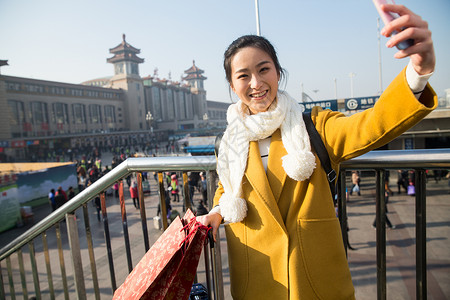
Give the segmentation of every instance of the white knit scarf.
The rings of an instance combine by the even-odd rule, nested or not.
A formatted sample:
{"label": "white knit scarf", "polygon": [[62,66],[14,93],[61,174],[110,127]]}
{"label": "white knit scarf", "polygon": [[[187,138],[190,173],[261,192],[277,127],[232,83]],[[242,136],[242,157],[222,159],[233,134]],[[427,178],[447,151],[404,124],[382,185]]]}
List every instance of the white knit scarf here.
{"label": "white knit scarf", "polygon": [[301,107],[285,92],[278,92],[277,98],[266,112],[261,112],[251,116],[242,110],[243,106],[241,100],[229,106],[227,113],[227,119],[228,125],[220,144],[217,165],[217,171],[224,190],[219,202],[220,212],[225,221],[233,223],[242,221],[247,216],[247,209],[246,200],[242,198],[242,181],[248,158],[249,142],[267,138],[280,127],[283,144],[288,154],[282,158],[282,165],[287,175],[294,180],[302,181],[310,177],[315,167],[315,158],[311,151],[310,140],[303,120]]}

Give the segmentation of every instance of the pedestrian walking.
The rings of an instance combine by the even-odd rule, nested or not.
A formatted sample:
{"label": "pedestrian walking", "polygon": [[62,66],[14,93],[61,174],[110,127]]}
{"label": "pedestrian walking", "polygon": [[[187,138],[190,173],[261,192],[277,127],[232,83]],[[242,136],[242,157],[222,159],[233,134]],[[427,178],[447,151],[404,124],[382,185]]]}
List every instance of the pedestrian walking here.
{"label": "pedestrian walking", "polygon": [[[387,205],[389,200],[389,194],[386,190],[385,192],[385,212],[386,212],[385,216],[386,226],[391,229],[395,229],[396,227],[396,226],[392,224],[388,217],[387,212],[388,214],[388,209]],[[372,225],[373,228],[376,228],[376,218],[375,218]]]}
{"label": "pedestrian walking", "polygon": [[392,195],[395,193],[390,189],[389,182],[390,178],[390,174],[389,170],[386,170],[385,173],[385,190],[390,194],[388,195]]}
{"label": "pedestrian walking", "polygon": [[67,201],[65,196],[65,192],[63,193],[62,187],[59,187],[57,191],[56,190],[55,199],[56,209],[57,209],[64,205],[66,202]]}
{"label": "pedestrian walking", "polygon": [[172,174],[171,177],[171,183],[170,185],[172,189],[171,190],[172,195],[175,203],[180,201],[179,197],[178,180],[177,176],[176,174]]}
{"label": "pedestrian walking", "polygon": [[97,218],[100,223],[101,219],[101,200],[99,195],[97,195],[94,199],[94,205],[96,209],[97,214]]}
{"label": "pedestrian walking", "polygon": [[207,182],[205,174],[202,171],[200,174],[201,181],[200,179],[200,190],[202,195],[202,199],[204,204],[207,205],[208,201],[207,196]]}
{"label": "pedestrian walking", "polygon": [[359,171],[352,171],[352,178],[351,176],[352,182],[352,187],[349,194],[352,195],[353,193],[354,192],[358,194],[359,196],[361,195],[360,188],[360,184],[361,180],[360,178]]}
{"label": "pedestrian walking", "polygon": [[397,180],[398,194],[401,194],[401,190],[402,188],[406,191],[404,192],[407,193],[408,179],[408,172],[405,170],[398,170],[397,172],[398,176]]}
{"label": "pedestrian walking", "polygon": [[67,194],[68,199],[66,200],[70,201],[74,196],[75,198],[75,193],[73,188],[71,185],[68,189]]}
{"label": "pedestrian walking", "polygon": [[49,203],[52,209],[52,211],[55,211],[56,210],[55,193],[55,189],[51,189],[48,195],[48,197]]}
{"label": "pedestrian walking", "polygon": [[133,181],[133,182],[129,189],[131,198],[132,198],[133,202],[135,208],[138,209],[140,208],[139,204],[138,193],[137,183]]}

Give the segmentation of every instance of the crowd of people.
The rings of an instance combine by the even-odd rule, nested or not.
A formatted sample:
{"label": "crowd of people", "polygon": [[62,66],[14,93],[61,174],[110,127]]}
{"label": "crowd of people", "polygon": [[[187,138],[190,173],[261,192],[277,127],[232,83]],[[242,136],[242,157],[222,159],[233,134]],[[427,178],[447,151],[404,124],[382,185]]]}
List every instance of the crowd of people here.
{"label": "crowd of people", "polygon": [[31,148],[27,150],[24,158],[18,159],[17,157],[7,156],[3,153],[0,153],[0,162],[20,162],[24,161],[29,162],[67,162],[74,161],[78,158],[85,156],[92,156],[94,157],[101,156],[101,152],[110,152],[113,154],[118,156],[122,154],[129,156],[131,156],[136,153],[142,153],[145,155],[150,156],[154,154],[159,155],[175,154],[183,152],[183,145],[180,145],[175,139],[171,139],[165,142],[140,142],[134,141],[133,143],[124,145],[82,145],[74,147],[56,147],[52,149],[38,148]]}
{"label": "crowd of people", "polygon": [[52,209],[52,211],[54,211],[65,204],[68,201],[75,197],[75,192],[72,186],[69,187],[67,191],[64,191],[64,190],[60,185],[55,192],[55,189],[51,189],[48,195],[48,197],[49,203]]}
{"label": "crowd of people", "polygon": [[[204,215],[208,213],[207,190],[207,184],[206,177],[204,172],[188,172],[188,187],[190,203],[193,211],[199,216]],[[180,202],[180,191],[184,191],[181,184],[179,180],[180,174],[176,172],[166,172],[164,175],[165,186],[166,190],[165,197],[169,204],[172,202]],[[198,201],[197,205],[195,205],[194,200],[194,196],[196,192],[200,193],[201,197]],[[185,205],[183,201],[183,210],[185,210]],[[158,215],[160,211],[158,208]],[[170,216],[168,212],[168,219]],[[168,208],[169,206],[166,204]]]}
{"label": "crowd of people", "polygon": [[[89,186],[130,157],[134,157],[141,153],[139,150],[145,151],[146,149],[135,148],[133,152],[126,148],[116,148],[111,152],[108,156],[112,154],[111,165],[106,164],[101,160],[102,152],[99,148],[94,148],[79,157],[80,158],[75,160],[78,186],[78,192],[82,191]],[[191,200],[191,206],[193,211],[200,215],[208,213],[207,204],[207,191],[206,178],[205,174],[198,172],[190,172],[188,175],[189,195]],[[181,172],[166,172],[164,175],[165,188],[166,192],[165,194],[167,205],[169,218],[171,209],[170,203],[180,203],[180,194],[184,191],[182,187],[182,180],[180,181]],[[124,178],[130,196],[136,209],[140,208],[138,197],[137,178],[131,174]],[[117,198],[119,197],[119,181],[106,190],[106,195],[112,195]],[[100,212],[101,208],[100,201],[100,196],[94,198],[93,203],[97,210],[98,218],[100,222]],[[142,172],[143,186],[147,182],[150,187],[148,172]],[[197,191],[201,196],[197,206],[194,203],[194,195]],[[155,181],[157,182],[157,174],[155,171],[153,175]],[[156,156],[156,153],[150,154],[149,152],[148,156]],[[169,146],[167,149],[171,151]],[[182,203],[184,211],[184,203]],[[55,205],[55,208],[60,207]]]}

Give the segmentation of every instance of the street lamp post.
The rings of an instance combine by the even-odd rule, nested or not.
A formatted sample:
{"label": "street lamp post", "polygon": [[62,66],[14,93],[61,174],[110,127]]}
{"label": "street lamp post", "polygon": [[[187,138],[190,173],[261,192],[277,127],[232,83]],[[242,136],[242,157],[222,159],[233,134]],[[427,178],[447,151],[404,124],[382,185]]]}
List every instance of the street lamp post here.
{"label": "street lamp post", "polygon": [[313,91],[315,94],[315,100],[318,101],[317,93],[320,91],[317,89],[313,90]]}
{"label": "street lamp post", "polygon": [[208,122],[209,118],[207,113],[206,112],[203,116],[203,120],[205,123],[204,127],[205,126],[208,130]]}
{"label": "street lamp post", "polygon": [[147,121],[150,128],[151,133],[153,133],[153,130],[152,123],[154,119],[150,111],[148,111],[146,115],[146,121]]}
{"label": "street lamp post", "polygon": [[260,24],[259,11],[259,1],[257,0],[255,0],[255,4],[256,18],[256,22],[257,36],[261,36]]}
{"label": "street lamp post", "polygon": [[356,75],[355,73],[351,72],[349,75],[350,79],[351,89],[351,98],[355,97],[354,96],[353,91],[353,77],[357,76]]}
{"label": "street lamp post", "polygon": [[337,80],[338,79],[334,78],[334,83],[335,97],[337,100]]}
{"label": "street lamp post", "polygon": [[381,50],[381,46],[380,23],[380,18],[377,19],[377,24],[378,42],[378,51],[379,69],[379,94],[380,96],[383,92],[382,79],[382,69]]}

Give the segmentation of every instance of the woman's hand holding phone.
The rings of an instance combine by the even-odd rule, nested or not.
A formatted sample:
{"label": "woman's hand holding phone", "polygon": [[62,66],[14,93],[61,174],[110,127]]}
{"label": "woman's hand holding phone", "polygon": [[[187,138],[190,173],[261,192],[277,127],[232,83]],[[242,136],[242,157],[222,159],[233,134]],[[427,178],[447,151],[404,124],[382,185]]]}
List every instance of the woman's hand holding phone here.
{"label": "woman's hand holding phone", "polygon": [[[373,0],[373,2],[379,14],[385,25],[385,26],[389,24],[391,22],[399,17],[399,14],[388,11],[384,11],[382,7],[382,5],[390,4],[394,4],[395,3],[391,0]],[[410,39],[405,40],[401,41],[395,45],[399,50],[403,50],[406,49],[414,44],[414,40]],[[391,35],[394,35],[403,30],[405,28],[401,28],[401,30],[400,31],[396,30],[392,31]]]}
{"label": "woman's hand holding phone", "polygon": [[[385,45],[390,48],[395,46],[400,50],[393,56],[397,59],[404,58],[409,56],[416,72],[420,75],[428,74],[434,71],[435,65],[435,57],[433,43],[431,36],[431,32],[428,28],[428,23],[419,16],[415,14],[403,5],[389,4],[384,0],[373,0],[376,7],[385,24],[381,34],[391,39]],[[406,46],[405,42],[411,44]]]}

